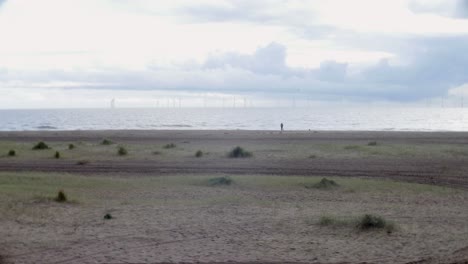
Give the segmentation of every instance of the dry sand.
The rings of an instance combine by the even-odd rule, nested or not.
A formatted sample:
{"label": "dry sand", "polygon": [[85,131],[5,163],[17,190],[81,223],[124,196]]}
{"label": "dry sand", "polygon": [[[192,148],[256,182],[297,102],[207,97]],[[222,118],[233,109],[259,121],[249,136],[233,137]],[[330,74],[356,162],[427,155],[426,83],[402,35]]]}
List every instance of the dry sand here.
{"label": "dry sand", "polygon": [[[449,256],[458,261],[467,260],[468,230],[466,205],[468,193],[460,190],[385,182],[365,182],[335,178],[342,188],[331,190],[306,189],[302,184],[308,179],[293,177],[277,177],[233,176],[234,184],[230,186],[206,186],[206,178],[197,176],[135,177],[122,175],[118,177],[58,176],[23,174],[14,176],[1,174],[20,186],[19,190],[26,190],[35,185],[31,195],[3,197],[0,222],[1,247],[7,261],[14,263],[209,263],[219,262],[254,263],[274,262],[279,263],[405,263],[413,261],[445,259]],[[320,216],[354,217],[365,213],[377,214],[396,224],[397,229],[390,234],[384,231],[360,231],[353,226],[322,226],[318,224]],[[57,186],[64,186],[65,191],[74,202],[63,204],[44,199],[46,193],[52,194]],[[108,212],[115,218],[108,220],[102,218]]]}

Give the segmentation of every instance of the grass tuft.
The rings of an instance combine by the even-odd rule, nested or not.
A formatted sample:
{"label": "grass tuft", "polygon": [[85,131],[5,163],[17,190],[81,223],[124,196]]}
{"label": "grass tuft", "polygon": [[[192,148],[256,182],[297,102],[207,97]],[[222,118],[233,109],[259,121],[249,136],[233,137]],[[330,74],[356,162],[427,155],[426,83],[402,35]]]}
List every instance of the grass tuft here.
{"label": "grass tuft", "polygon": [[335,218],[333,218],[329,216],[324,216],[320,217],[318,224],[322,226],[327,226],[331,225],[335,222]]}
{"label": "grass tuft", "polygon": [[234,182],[233,181],[230,177],[215,177],[217,178],[212,178],[208,180],[208,184],[211,186],[215,186],[230,185]]}
{"label": "grass tuft", "polygon": [[377,146],[377,142],[375,141],[371,141],[366,145],[371,146]]}
{"label": "grass tuft", "polygon": [[155,151],[151,153],[154,155],[160,155],[163,153],[159,151]]}
{"label": "grass tuft", "polygon": [[41,141],[42,142],[38,142],[35,146],[34,145],[32,149],[35,150],[41,150],[50,149],[50,147],[45,143]]}
{"label": "grass tuft", "polygon": [[368,214],[364,214],[359,220],[357,227],[361,230],[366,231],[364,230],[380,229],[384,229],[389,233],[393,232],[394,228],[394,224],[389,222],[382,217],[377,215]]}
{"label": "grass tuft", "polygon": [[198,158],[203,156],[203,152],[200,150],[199,150],[195,153],[195,157],[197,157]]}
{"label": "grass tuft", "polygon": [[346,150],[360,150],[361,148],[361,146],[357,145],[349,145],[342,147]]}
{"label": "grass tuft", "polygon": [[172,143],[168,143],[170,144],[167,144],[163,147],[166,149],[176,148],[176,144]]}
{"label": "grass tuft", "polygon": [[67,200],[68,200],[66,195],[64,191],[62,190],[60,190],[54,200],[57,202],[63,203],[61,202],[67,202]]}
{"label": "grass tuft", "polygon": [[320,189],[331,189],[339,187],[339,184],[332,180],[325,178],[323,178],[317,183],[304,186],[309,189],[311,188]]}
{"label": "grass tuft", "polygon": [[109,213],[108,213],[104,215],[104,219],[107,220],[113,219],[113,216]]}
{"label": "grass tuft", "polygon": [[128,150],[127,149],[123,147],[119,147],[118,151],[117,149],[117,154],[119,154],[119,156],[124,156],[128,154]]}
{"label": "grass tuft", "polygon": [[75,148],[75,145],[73,144],[69,144],[68,147],[69,150],[71,150]]}
{"label": "grass tuft", "polygon": [[101,143],[101,145],[110,145],[114,144],[114,142],[108,139],[103,139]]}
{"label": "grass tuft", "polygon": [[11,157],[16,156],[16,151],[14,150],[9,150],[8,155],[9,156]]}
{"label": "grass tuft", "polygon": [[334,216],[321,216],[318,222],[319,225],[324,226],[344,226],[353,225],[354,221],[354,219],[350,218],[341,218]]}
{"label": "grass tuft", "polygon": [[336,227],[340,226],[345,227],[354,227],[362,231],[373,230],[385,230],[388,234],[392,233],[395,229],[395,225],[393,223],[386,220],[380,216],[370,214],[366,214],[358,218],[354,217],[348,217],[326,216],[322,216],[317,223],[321,226],[332,226]]}
{"label": "grass tuft", "polygon": [[124,156],[128,154],[128,153],[127,149],[122,146],[121,145],[118,149],[118,155],[120,156]]}
{"label": "grass tuft", "polygon": [[61,156],[59,151],[56,151],[54,156],[56,159],[60,159]]}
{"label": "grass tuft", "polygon": [[229,152],[229,157],[234,158],[242,158],[251,157],[252,155],[252,153],[247,151],[242,148],[238,146],[237,146]]}

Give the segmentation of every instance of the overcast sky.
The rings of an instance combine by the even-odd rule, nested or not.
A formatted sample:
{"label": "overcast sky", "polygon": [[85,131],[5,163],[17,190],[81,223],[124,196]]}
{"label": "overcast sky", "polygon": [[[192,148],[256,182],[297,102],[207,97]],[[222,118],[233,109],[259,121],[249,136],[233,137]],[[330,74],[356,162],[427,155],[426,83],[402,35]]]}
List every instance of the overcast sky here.
{"label": "overcast sky", "polygon": [[321,102],[347,101],[352,102],[379,102],[412,103],[437,98],[468,95],[468,0],[309,0],[231,0],[156,0],[0,0],[0,108],[107,107],[112,98],[122,105],[130,107],[168,105],[180,98],[187,107],[199,100],[247,100],[248,104],[258,106],[266,101],[277,102],[284,100],[307,100]]}

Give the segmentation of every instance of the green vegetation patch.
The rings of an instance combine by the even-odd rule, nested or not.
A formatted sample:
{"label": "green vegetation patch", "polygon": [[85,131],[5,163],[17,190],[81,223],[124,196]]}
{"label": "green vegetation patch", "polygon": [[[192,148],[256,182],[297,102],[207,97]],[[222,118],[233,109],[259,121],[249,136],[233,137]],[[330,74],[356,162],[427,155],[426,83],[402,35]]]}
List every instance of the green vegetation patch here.
{"label": "green vegetation patch", "polygon": [[32,149],[35,150],[41,150],[50,149],[50,147],[45,143],[41,141],[39,142],[35,145],[34,145]]}
{"label": "green vegetation patch", "polygon": [[338,185],[334,180],[331,180],[326,178],[322,178],[318,183],[310,184],[306,184],[305,187],[307,188],[324,189],[331,189],[339,187],[339,183]]}
{"label": "green vegetation patch", "polygon": [[365,214],[358,217],[347,217],[329,216],[324,216],[320,217],[317,224],[321,226],[338,227],[345,227],[356,228],[361,231],[378,230],[383,230],[388,233],[392,233],[395,229],[395,224],[392,222],[387,220],[383,217],[378,215],[370,214]]}
{"label": "green vegetation patch", "polygon": [[252,153],[245,150],[241,147],[237,146],[230,151],[228,155],[231,158],[244,158],[251,157],[252,155]]}
{"label": "green vegetation patch", "polygon": [[359,220],[359,222],[357,226],[362,230],[375,229],[381,229],[386,227],[387,223],[387,222],[383,217],[376,215],[368,214],[364,214]]}
{"label": "green vegetation patch", "polygon": [[119,156],[123,156],[128,155],[128,153],[127,149],[122,146],[121,145],[118,149],[118,154]]}
{"label": "green vegetation patch", "polygon": [[199,150],[195,153],[195,157],[199,158],[203,156],[203,152],[200,150]]}
{"label": "green vegetation patch", "polygon": [[164,147],[165,149],[169,149],[176,148],[176,144],[172,143],[168,143],[170,144],[166,144]]}
{"label": "green vegetation patch", "polygon": [[68,200],[68,199],[64,191],[62,190],[60,190],[57,194],[57,196],[53,199],[57,202],[64,203],[62,202],[67,202]]}
{"label": "green vegetation patch", "polygon": [[224,176],[223,177],[219,177],[208,179],[208,184],[211,186],[223,186],[230,185],[234,182],[233,181],[230,177]]}
{"label": "green vegetation patch", "polygon": [[16,151],[14,150],[9,150],[8,154],[7,155],[11,157],[17,156],[16,155]]}
{"label": "green vegetation patch", "polygon": [[106,213],[104,216],[104,220],[109,220],[113,219],[113,217],[110,213]]}
{"label": "green vegetation patch", "polygon": [[114,142],[108,139],[104,139],[101,141],[101,145],[110,145],[114,144]]}
{"label": "green vegetation patch", "polygon": [[355,223],[356,222],[354,218],[346,218],[334,216],[327,215],[325,216],[321,216],[319,219],[318,224],[321,226],[353,226]]}

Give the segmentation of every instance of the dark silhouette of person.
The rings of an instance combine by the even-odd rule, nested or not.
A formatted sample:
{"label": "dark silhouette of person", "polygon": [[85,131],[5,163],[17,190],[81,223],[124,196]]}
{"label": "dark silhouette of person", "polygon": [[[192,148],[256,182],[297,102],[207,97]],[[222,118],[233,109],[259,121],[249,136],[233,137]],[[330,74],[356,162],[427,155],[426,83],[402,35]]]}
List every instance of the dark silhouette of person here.
{"label": "dark silhouette of person", "polygon": [[283,123],[280,124],[281,129],[281,133],[283,130]]}

